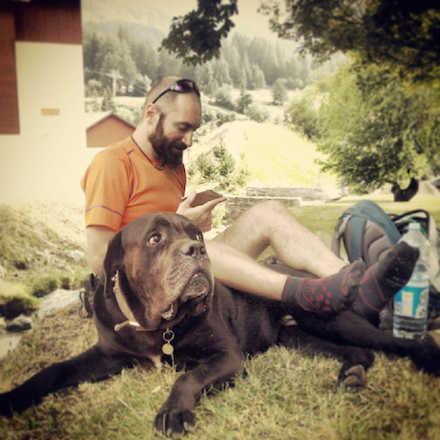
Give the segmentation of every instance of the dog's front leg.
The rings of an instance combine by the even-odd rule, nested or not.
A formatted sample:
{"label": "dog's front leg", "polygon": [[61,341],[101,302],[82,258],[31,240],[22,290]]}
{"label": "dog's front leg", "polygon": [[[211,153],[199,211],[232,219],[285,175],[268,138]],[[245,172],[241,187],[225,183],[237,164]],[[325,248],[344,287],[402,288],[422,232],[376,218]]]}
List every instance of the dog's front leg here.
{"label": "dog's front leg", "polygon": [[159,411],[155,419],[155,427],[167,436],[171,436],[174,434],[184,434],[188,432],[195,423],[195,416],[193,411],[200,398],[201,394],[203,390],[210,387],[219,388],[224,384],[235,377],[239,371],[244,361],[244,355],[238,351],[234,353],[224,353],[211,356],[208,360],[205,360],[194,369],[181,375],[175,383],[167,400]]}
{"label": "dog's front leg", "polygon": [[0,415],[10,417],[14,411],[19,412],[23,411],[32,405],[40,402],[43,397],[62,388],[76,385],[81,382],[102,380],[112,374],[119,373],[124,366],[128,363],[124,358],[118,358],[107,356],[102,352],[98,346],[94,346],[81,354],[69,360],[63,362],[55,363],[44,369],[16,388],[6,393],[0,394]]}

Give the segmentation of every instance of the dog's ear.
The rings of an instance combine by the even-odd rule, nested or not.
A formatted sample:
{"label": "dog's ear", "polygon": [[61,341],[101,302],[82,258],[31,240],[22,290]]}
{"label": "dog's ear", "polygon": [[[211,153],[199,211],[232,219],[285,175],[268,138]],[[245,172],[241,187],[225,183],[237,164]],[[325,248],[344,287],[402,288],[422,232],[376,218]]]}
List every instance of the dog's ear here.
{"label": "dog's ear", "polygon": [[111,279],[115,274],[118,269],[123,265],[124,255],[125,257],[125,251],[122,245],[122,234],[120,230],[112,239],[109,243],[106,255],[103,266],[104,288],[104,293],[107,298],[113,296],[113,288],[112,284]]}

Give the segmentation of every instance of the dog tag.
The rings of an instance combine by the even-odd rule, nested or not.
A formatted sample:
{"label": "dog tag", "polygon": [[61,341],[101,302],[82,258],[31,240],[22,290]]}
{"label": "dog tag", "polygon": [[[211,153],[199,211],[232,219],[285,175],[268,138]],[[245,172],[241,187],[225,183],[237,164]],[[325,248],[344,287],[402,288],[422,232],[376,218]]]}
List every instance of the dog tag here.
{"label": "dog tag", "polygon": [[171,341],[174,339],[175,335],[173,331],[169,329],[167,329],[163,334],[163,339],[165,343],[162,347],[162,352],[166,355],[172,356],[174,352],[174,348],[171,344]]}
{"label": "dog tag", "polygon": [[168,342],[169,343],[165,343],[162,347],[162,351],[165,355],[169,355],[170,357],[174,352],[174,347]]}

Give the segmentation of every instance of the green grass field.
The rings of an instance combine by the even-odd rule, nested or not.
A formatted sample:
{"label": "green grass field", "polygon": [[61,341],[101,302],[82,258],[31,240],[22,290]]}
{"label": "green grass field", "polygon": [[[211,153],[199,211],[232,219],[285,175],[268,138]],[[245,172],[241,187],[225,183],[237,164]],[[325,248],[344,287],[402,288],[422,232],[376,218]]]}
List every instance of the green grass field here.
{"label": "green grass field", "polygon": [[[310,358],[301,353],[274,346],[267,352],[248,360],[246,364],[247,378],[238,378],[234,386],[202,398],[200,406],[196,409],[197,423],[193,432],[188,435],[187,439],[332,439],[440,439],[440,379],[417,372],[408,360],[389,359],[381,354],[376,354],[376,362],[369,372],[369,383],[367,388],[355,394],[337,388],[336,383],[339,366],[334,359]],[[14,439],[40,438],[45,439],[148,439],[163,438],[151,430],[155,414],[164,401],[178,375],[172,368],[150,371],[138,367],[98,384],[82,384],[77,388],[65,390],[54,396],[47,397],[42,404],[8,420],[0,418],[1,438]],[[66,359],[86,349],[94,343],[96,336],[92,321],[79,319],[76,307],[71,307],[48,317],[23,339],[18,349],[0,364],[1,391],[7,390],[54,361]],[[331,233],[338,217],[345,208],[357,201],[357,197],[349,197],[325,205],[298,208],[295,212],[299,219],[313,230]],[[416,196],[411,203],[393,203],[389,195],[370,197],[390,212],[401,212],[421,207],[429,210],[440,225],[440,198],[432,196]]]}
{"label": "green grass field", "polygon": [[322,157],[313,143],[296,133],[283,126],[270,123],[258,123],[250,121],[235,121],[223,125],[219,128],[202,137],[190,149],[190,161],[194,160],[201,153],[206,153],[212,151],[213,147],[222,141],[234,158],[238,166],[246,164],[251,176],[247,179],[247,186],[300,187],[326,187],[336,188],[336,177],[321,173],[320,169],[315,160]]}

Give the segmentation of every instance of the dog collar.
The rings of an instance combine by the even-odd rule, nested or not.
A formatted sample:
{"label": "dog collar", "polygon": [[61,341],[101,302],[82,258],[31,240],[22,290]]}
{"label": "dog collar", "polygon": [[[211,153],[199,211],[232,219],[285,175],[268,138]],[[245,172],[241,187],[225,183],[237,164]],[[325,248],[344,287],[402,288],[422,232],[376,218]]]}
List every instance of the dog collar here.
{"label": "dog collar", "polygon": [[150,331],[150,330],[143,328],[138,322],[134,316],[121,290],[119,278],[119,272],[117,271],[112,279],[110,279],[114,282],[113,290],[116,300],[121,311],[128,320],[114,326],[114,330],[117,332],[123,328],[127,326],[133,327],[138,331]]}
{"label": "dog collar", "polygon": [[[120,286],[119,275],[118,270],[112,279],[113,283],[114,283],[113,290],[116,300],[121,311],[128,320],[114,326],[114,330],[118,332],[122,329],[128,326],[135,328],[136,331],[152,331],[142,327],[137,321],[132,312],[121,290]],[[166,355],[170,356],[174,364],[174,348],[171,343],[175,336],[174,331],[167,327],[162,336],[165,343],[163,344],[162,349],[162,353]]]}

